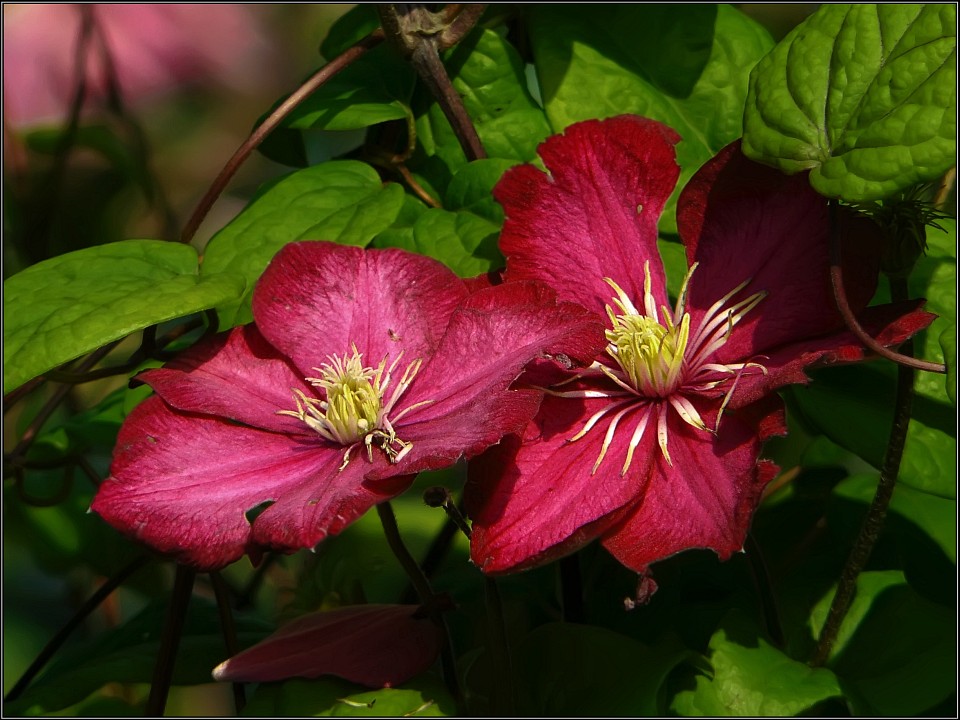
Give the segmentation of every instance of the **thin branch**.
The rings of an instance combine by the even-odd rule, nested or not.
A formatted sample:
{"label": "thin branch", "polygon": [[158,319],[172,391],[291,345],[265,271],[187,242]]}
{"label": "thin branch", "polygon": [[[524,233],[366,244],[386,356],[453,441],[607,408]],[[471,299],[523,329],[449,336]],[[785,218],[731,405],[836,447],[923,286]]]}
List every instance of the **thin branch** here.
{"label": "thin branch", "polygon": [[[895,486],[901,462],[910,419],[915,373],[914,369],[906,365],[898,365],[894,418],[877,489],[856,541],[846,562],[826,620],[810,664],[814,666],[821,666],[827,662],[843,621],[855,594],[857,579],[867,562],[883,528],[888,508]],[[894,301],[905,300],[907,296],[905,279],[890,280]],[[905,352],[911,352],[913,343],[911,339],[904,344]]]}
{"label": "thin branch", "polygon": [[[214,592],[219,614],[221,626],[228,657],[232,657],[238,654],[240,650],[237,635],[236,624],[234,620],[230,602],[230,589],[219,572],[211,572],[209,575]],[[234,682],[232,686],[236,712],[240,716],[245,706],[246,700],[243,682]]]}
{"label": "thin branch", "polygon": [[254,130],[228,161],[200,201],[181,233],[180,242],[189,243],[211,208],[245,160],[282,121],[302,102],[331,78],[382,42],[385,36],[379,29],[373,32],[332,60],[311,77],[292,94]]}
{"label": "thin branch", "polygon": [[177,563],[174,585],[171,596],[171,600],[166,620],[161,636],[161,642],[155,666],[145,713],[145,717],[159,717],[163,715],[172,681],[174,667],[196,574],[194,570]]}
{"label": "thin branch", "polygon": [[10,702],[19,698],[36,676],[56,653],[73,632],[83,623],[86,618],[130,576],[149,562],[150,558],[144,555],[136,558],[100,586],[51,640],[47,644],[4,698],[5,702]]}
{"label": "thin branch", "polygon": [[419,594],[421,602],[433,621],[442,630],[444,641],[441,650],[441,659],[444,680],[458,707],[462,707],[462,697],[451,636],[442,611],[443,604],[438,602],[438,597],[430,585],[429,581],[403,542],[392,506],[387,500],[376,507],[389,546]]}
{"label": "thin branch", "polygon": [[783,649],[786,644],[778,605],[770,576],[761,548],[752,532],[747,532],[745,544],[745,551],[759,600],[768,636],[778,648]]}
{"label": "thin branch", "polygon": [[898,364],[920,370],[939,373],[946,373],[945,365],[917,359],[888,349],[871,337],[860,325],[849,304],[844,287],[838,215],[838,203],[832,199],[829,204],[830,220],[830,274],[836,305],[848,329],[868,348],[878,355]]}

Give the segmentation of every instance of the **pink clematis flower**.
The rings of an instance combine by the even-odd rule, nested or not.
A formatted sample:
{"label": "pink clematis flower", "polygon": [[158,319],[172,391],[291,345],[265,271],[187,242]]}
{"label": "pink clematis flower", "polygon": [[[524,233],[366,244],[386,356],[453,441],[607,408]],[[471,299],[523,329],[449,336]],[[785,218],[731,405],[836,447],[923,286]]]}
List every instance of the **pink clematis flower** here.
{"label": "pink clematis flower", "polygon": [[312,546],[337,533],[369,509],[407,489],[417,472],[444,467],[476,454],[526,425],[539,407],[541,392],[507,389],[532,358],[561,353],[571,362],[587,364],[603,343],[601,325],[580,306],[557,301],[554,291],[535,281],[474,291],[438,261],[399,250],[366,250],[319,242],[298,242],[283,247],[262,276],[253,296],[254,325],[239,327],[195,347],[164,367],[138,376],[158,393],[138,406],[121,427],[110,475],[96,494],[91,508],[116,528],[198,569],[216,569],[262,547],[288,551]]}
{"label": "pink clematis flower", "polygon": [[311,679],[331,675],[372,688],[394,687],[426,671],[439,655],[443,641],[443,630],[414,605],[371,605],[345,607],[305,615],[294,620],[264,640],[218,665],[212,672],[214,680],[240,682],[268,682],[296,678]]}
{"label": "pink clematis flower", "polygon": [[[789,177],[745,159],[734,143],[705,165],[681,193],[677,221],[690,266],[675,304],[668,303],[664,272],[656,244],[658,219],[679,175],[673,148],[679,136],[663,124],[633,116],[576,124],[539,147],[548,175],[529,165],[511,168],[493,191],[507,215],[500,243],[507,260],[506,281],[541,279],[551,282],[562,299],[580,302],[606,324],[607,347],[587,370],[537,382],[552,384],[535,420],[522,432],[471,463],[467,502],[473,521],[472,560],[486,572],[496,574],[527,568],[567,554],[596,538],[623,564],[644,575],[651,563],[688,548],[712,548],[723,560],[741,549],[753,511],[777,467],[759,457],[763,440],[785,432],[782,404],[773,391],[786,384],[808,382],[803,370],[812,364],[861,360],[865,353],[835,310],[828,277],[828,220],[826,200],[811,190],[805,176]],[[864,325],[885,344],[899,343],[931,322],[933,316],[917,309],[919,304],[865,308],[874,291],[878,272],[868,222],[844,216],[846,279],[849,296]]]}
{"label": "pink clematis flower", "polygon": [[[117,74],[117,79],[124,96],[136,104],[187,83],[214,79],[240,87],[249,86],[252,78],[265,77],[264,65],[270,51],[258,23],[258,12],[238,4],[127,4],[88,4],[84,8],[98,25]],[[3,40],[4,120],[15,127],[65,120],[75,91],[77,54],[81,28],[81,6],[77,4],[25,3],[3,5]],[[99,38],[89,48],[84,59],[87,92],[97,100],[107,97],[107,70]]]}

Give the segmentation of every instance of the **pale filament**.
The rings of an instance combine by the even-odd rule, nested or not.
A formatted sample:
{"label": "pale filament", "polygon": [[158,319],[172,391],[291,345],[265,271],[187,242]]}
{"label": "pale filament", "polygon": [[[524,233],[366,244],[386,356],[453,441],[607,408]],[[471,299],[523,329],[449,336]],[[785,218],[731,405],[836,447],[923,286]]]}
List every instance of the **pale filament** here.
{"label": "pale filament", "polygon": [[376,443],[391,463],[397,463],[409,453],[413,444],[397,437],[394,424],[409,412],[432,402],[428,400],[416,403],[391,416],[393,409],[418,374],[423,360],[417,359],[408,364],[386,401],[384,399],[403,355],[402,351],[388,367],[385,357],[376,368],[363,366],[361,353],[352,345],[352,355],[342,357],[335,355],[328,356],[328,362],[315,369],[320,376],[304,378],[311,384],[324,390],[326,400],[308,396],[299,389],[292,389],[297,410],[281,410],[276,413],[298,418],[323,438],[333,443],[346,446],[340,471],[349,464],[352,451],[362,445],[366,447],[368,460],[373,462],[373,447]]}
{"label": "pale filament", "polygon": [[[727,307],[729,302],[750,283],[749,279],[740,284],[711,306],[700,320],[698,329],[691,330],[691,317],[686,311],[688,284],[698,264],[692,265],[685,277],[673,312],[661,305],[659,314],[653,293],[649,262],[644,265],[642,313],[618,284],[609,278],[604,278],[614,291],[613,303],[618,311],[606,306],[612,329],[607,331],[609,364],[597,361],[585,370],[545,391],[557,397],[594,399],[605,398],[612,401],[588,418],[581,429],[567,441],[574,442],[585,436],[605,417],[612,414],[592,474],[600,467],[621,423],[633,411],[636,419],[620,474],[626,474],[653,415],[657,415],[657,441],[664,459],[672,465],[668,444],[668,414],[672,409],[684,422],[701,431],[716,433],[723,413],[742,375],[752,369],[767,374],[764,365],[751,361],[726,364],[708,361],[730,338],[733,328],[762,301],[767,293],[758,292]],[[716,389],[728,384],[713,428],[709,428],[687,395]],[[617,386],[608,390],[590,389],[560,390],[556,388],[579,379],[604,375]]]}

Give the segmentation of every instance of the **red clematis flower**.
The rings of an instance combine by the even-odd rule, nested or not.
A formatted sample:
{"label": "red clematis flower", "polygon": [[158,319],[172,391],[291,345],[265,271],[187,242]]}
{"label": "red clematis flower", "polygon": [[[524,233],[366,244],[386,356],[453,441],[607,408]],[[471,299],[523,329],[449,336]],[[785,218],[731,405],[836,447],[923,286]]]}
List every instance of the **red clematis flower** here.
{"label": "red clematis flower", "polygon": [[[805,176],[790,177],[747,160],[734,143],[705,165],[684,189],[678,203],[678,225],[690,266],[675,304],[668,303],[664,272],[656,244],[658,219],[679,175],[673,148],[679,136],[663,124],[632,115],[574,125],[539,147],[548,175],[529,164],[510,169],[494,190],[507,215],[500,243],[507,260],[505,280],[549,280],[562,299],[580,302],[606,323],[607,347],[587,370],[555,378],[535,420],[521,433],[472,463],[467,501],[473,519],[472,560],[488,574],[524,569],[572,552],[597,536],[621,563],[643,574],[651,563],[688,548],[711,548],[723,559],[741,549],[752,513],[776,466],[758,458],[764,439],[785,432],[781,400],[771,393],[785,384],[807,382],[803,369],[814,363],[857,361],[865,356],[861,345],[843,326],[828,283],[828,201],[811,190]],[[917,309],[918,304],[864,308],[874,292],[878,272],[867,221],[844,217],[846,288],[863,324],[885,344],[898,343],[929,324],[933,316]]]}
{"label": "red clematis flower", "polygon": [[369,508],[404,491],[419,471],[444,467],[483,451],[507,433],[519,431],[535,414],[542,395],[537,391],[507,389],[531,359],[560,352],[573,362],[588,363],[602,344],[602,328],[582,307],[557,301],[554,292],[539,282],[487,288],[470,293],[467,284],[437,261],[400,250],[368,250],[318,242],[299,242],[282,248],[260,279],[253,298],[254,325],[240,327],[197,346],[164,367],[138,376],[158,393],[138,406],[121,427],[110,474],[94,498],[91,508],[118,529],[198,569],[215,569],[263,547],[289,551],[312,546],[346,527]]}

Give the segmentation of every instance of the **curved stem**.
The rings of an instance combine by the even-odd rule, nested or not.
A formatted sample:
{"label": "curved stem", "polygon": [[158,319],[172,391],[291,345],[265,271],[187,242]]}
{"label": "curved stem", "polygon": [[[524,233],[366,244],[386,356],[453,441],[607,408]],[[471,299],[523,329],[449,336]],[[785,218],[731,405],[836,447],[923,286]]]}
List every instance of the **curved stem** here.
{"label": "curved stem", "polygon": [[176,574],[169,609],[161,637],[161,641],[145,712],[146,717],[159,717],[163,715],[172,681],[173,670],[196,574],[194,570],[177,563]]}
{"label": "curved stem", "polygon": [[[821,666],[827,662],[845,616],[854,597],[857,577],[866,565],[884,524],[888,507],[895,487],[909,425],[915,373],[914,369],[905,365],[898,365],[894,418],[877,489],[856,541],[846,562],[826,620],[810,663],[814,666]],[[906,299],[906,280],[890,280],[894,301]],[[912,351],[912,340],[903,344],[906,352]]]}
{"label": "curved stem", "polygon": [[244,161],[263,141],[301,102],[335,75],[383,41],[384,34],[378,29],[332,60],[311,77],[292,94],[259,125],[228,161],[202,198],[186,224],[180,237],[181,242],[188,243],[192,240],[197,230],[215,202]]}
{"label": "curved stem", "polygon": [[436,609],[435,594],[427,578],[403,542],[399,530],[393,509],[388,500],[376,506],[388,544],[414,586],[424,607],[428,608],[432,621],[443,631],[444,641],[441,651],[441,660],[445,682],[458,707],[462,707],[462,697],[450,632],[442,613]]}
{"label": "curved stem", "polygon": [[492,577],[484,576],[488,629],[488,637],[495,666],[495,685],[493,691],[493,702],[492,713],[501,716],[514,716],[515,699],[512,662],[502,601],[496,581]]}
{"label": "curved stem", "polygon": [[886,348],[869,335],[858,322],[849,304],[844,288],[837,201],[831,200],[829,204],[830,222],[830,276],[837,308],[849,330],[868,348],[878,355],[901,365],[920,370],[939,373],[946,373],[945,365],[917,359],[905,354],[901,354]]}
{"label": "curved stem", "polygon": [[[211,572],[209,575],[214,592],[226,649],[229,657],[235,656],[240,651],[237,635],[236,624],[234,620],[230,602],[230,592],[227,584],[219,572]],[[238,715],[242,713],[246,702],[243,682],[233,682],[232,686],[236,711]]]}
{"label": "curved stem", "polygon": [[22,695],[25,690],[36,676],[56,653],[73,632],[81,625],[86,618],[130,576],[149,562],[150,558],[144,555],[136,558],[101,585],[47,644],[4,698],[5,702],[12,702]]}

